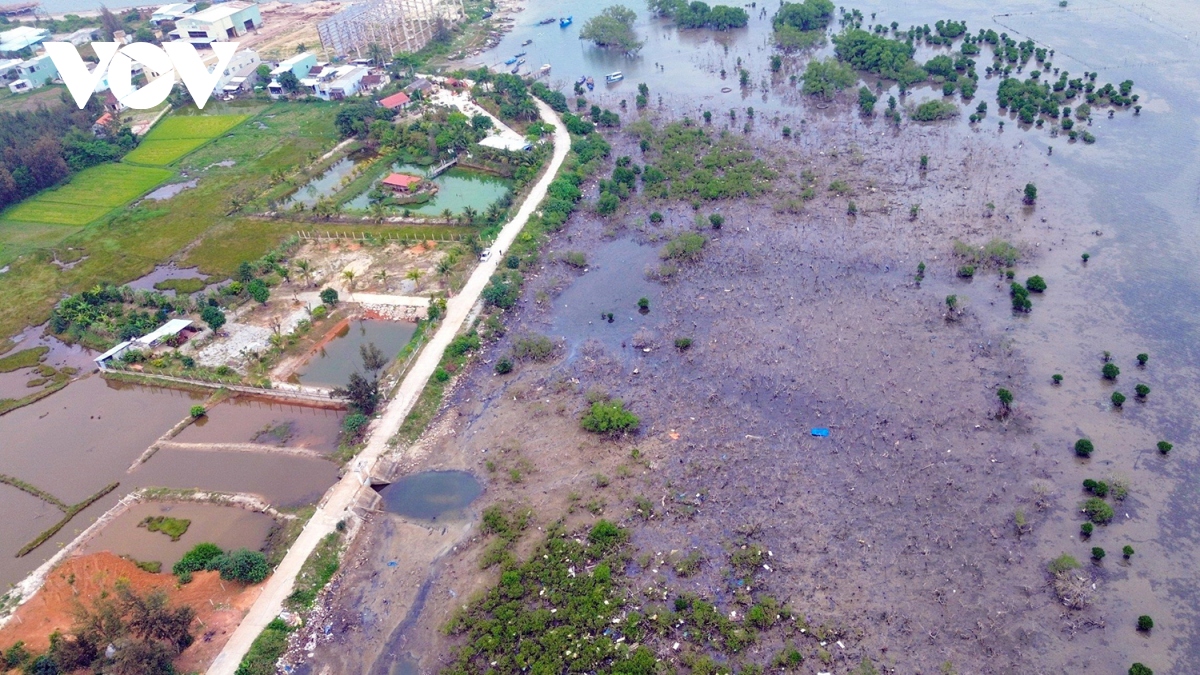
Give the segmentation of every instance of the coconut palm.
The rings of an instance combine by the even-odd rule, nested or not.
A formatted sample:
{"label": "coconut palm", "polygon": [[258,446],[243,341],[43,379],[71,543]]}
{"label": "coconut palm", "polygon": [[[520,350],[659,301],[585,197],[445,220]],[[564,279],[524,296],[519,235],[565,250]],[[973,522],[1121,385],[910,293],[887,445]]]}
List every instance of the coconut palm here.
{"label": "coconut palm", "polygon": [[436,269],[440,276],[447,276],[451,271],[453,267],[453,262],[446,257],[437,263]]}
{"label": "coconut palm", "polygon": [[470,206],[464,207],[462,215],[465,221],[469,224],[473,224],[478,216],[479,214],[478,210]]}
{"label": "coconut palm", "polygon": [[346,283],[346,288],[349,293],[353,291],[355,277],[357,276],[355,271],[350,269],[342,271],[342,275]]}
{"label": "coconut palm", "polygon": [[415,285],[415,288],[419,290],[420,284],[420,280],[423,275],[423,271],[418,268],[413,268],[408,271],[405,276],[407,280],[408,279],[413,281]]}
{"label": "coconut palm", "polygon": [[304,279],[306,286],[311,285],[312,265],[308,260],[300,259],[293,262],[296,268]]}
{"label": "coconut palm", "polygon": [[379,201],[376,201],[372,203],[371,202],[370,211],[372,217],[376,223],[382,223],[386,216],[387,209],[383,203]]}
{"label": "coconut palm", "polygon": [[386,291],[387,283],[388,273],[386,269],[381,269],[376,273],[375,277],[381,284]]}
{"label": "coconut palm", "polygon": [[367,55],[376,66],[385,67],[390,60],[387,50],[382,46],[376,42],[372,42],[367,47]]}

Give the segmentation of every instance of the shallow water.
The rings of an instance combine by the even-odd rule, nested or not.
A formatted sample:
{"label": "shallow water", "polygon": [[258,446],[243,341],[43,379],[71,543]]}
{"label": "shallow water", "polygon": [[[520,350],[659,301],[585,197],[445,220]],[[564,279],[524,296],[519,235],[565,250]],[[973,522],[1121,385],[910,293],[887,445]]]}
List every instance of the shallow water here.
{"label": "shallow water", "polygon": [[[0,485],[0,509],[6,516],[0,535],[0,584],[14,583],[69,541],[125,494],[140,487],[192,488],[257,494],[278,507],[295,507],[318,499],[337,478],[338,466],[326,460],[288,455],[162,449],[131,474],[125,471],[161,435],[187,416],[190,408],[207,396],[107,381],[96,375],[75,382],[56,394],[0,417],[0,471],[41,488],[69,505],[78,503],[112,482],[120,482],[119,488],[76,516],[63,530],[28,556],[14,559],[14,552],[63,516],[59,510],[8,486]],[[331,423],[324,420],[300,427],[316,432]]]}
{"label": "shallow water", "polygon": [[356,158],[346,157],[333,164],[323,173],[296,191],[283,205],[282,209],[288,209],[297,204],[301,204],[310,209],[321,199],[335,194],[342,186],[342,180],[351,174],[359,164],[369,160],[365,157]]}
{"label": "shallow water", "polygon": [[[107,551],[139,561],[159,561],[165,573],[191,548],[202,542],[214,543],[224,549],[248,548],[255,551],[261,548],[274,522],[271,516],[241,508],[198,503],[162,502],[149,502],[136,505],[112,522],[83,548],[84,553]],[[191,521],[187,530],[177,542],[161,532],[152,532],[139,525],[146,517],[163,516]]]}
{"label": "shallow water", "polygon": [[455,519],[463,517],[463,509],[473,502],[483,491],[483,487],[472,474],[461,471],[427,471],[402,478],[380,490],[384,502],[383,508],[389,512],[406,517],[424,520],[436,520],[440,517]]}
{"label": "shallow water", "polygon": [[288,405],[265,399],[246,396],[231,399],[213,407],[207,414],[184,429],[174,440],[183,443],[255,443],[329,451],[336,450],[342,412],[335,410],[295,405]]}
{"label": "shallow water", "polygon": [[128,283],[129,287],[136,290],[156,291],[174,297],[175,290],[158,291],[154,286],[160,282],[172,279],[205,279],[206,275],[199,272],[197,267],[179,268],[173,264],[157,265],[154,270],[143,276]]}
{"label": "shallow water", "polygon": [[[643,272],[646,266],[658,264],[657,248],[627,239],[622,239],[603,245],[590,257],[588,269],[553,300],[553,318],[549,333],[555,337],[564,336],[567,340],[568,357],[573,356],[585,340],[594,339],[600,341],[614,353],[633,348],[631,343],[638,330],[649,323],[660,293],[658,285],[646,279]],[[642,296],[650,299],[650,313],[640,313],[637,303]],[[613,323],[601,318],[601,313],[614,313]]]}
{"label": "shallow water", "polygon": [[307,385],[328,387],[345,385],[350,374],[361,367],[360,346],[373,342],[389,359],[394,358],[411,339],[417,327],[414,323],[367,319],[353,320],[339,331],[336,337],[324,345],[315,353],[295,373],[296,380]]}
{"label": "shallow water", "polygon": [[[454,167],[431,180],[439,187],[437,194],[429,201],[423,204],[396,208],[400,211],[406,208],[415,213],[430,215],[440,215],[447,209],[456,214],[460,214],[468,207],[483,212],[511,189],[512,181],[476,171]],[[370,206],[368,189],[347,203],[346,208],[352,210],[367,210]],[[392,166],[392,171],[421,176],[426,176],[429,168],[398,163]],[[387,175],[379,177],[381,181]]]}
{"label": "shallow water", "polygon": [[168,184],[160,187],[147,194],[145,199],[155,201],[162,201],[172,198],[183,191],[195,187],[198,183],[198,179],[194,179],[185,182]]}

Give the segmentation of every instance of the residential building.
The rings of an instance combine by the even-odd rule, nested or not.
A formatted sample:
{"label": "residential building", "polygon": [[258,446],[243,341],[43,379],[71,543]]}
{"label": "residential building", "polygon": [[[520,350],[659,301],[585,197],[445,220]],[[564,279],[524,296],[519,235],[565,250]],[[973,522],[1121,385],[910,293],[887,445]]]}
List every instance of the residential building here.
{"label": "residential building", "polygon": [[[17,80],[9,85],[10,89],[16,93],[42,87],[59,75],[57,69],[50,57],[46,53],[21,62],[17,67]],[[27,82],[28,86],[12,87],[22,81]]]}
{"label": "residential building", "polygon": [[222,73],[221,77],[218,81],[217,89],[222,89],[228,84],[233,77],[240,75],[248,68],[253,71],[261,63],[261,59],[256,51],[249,49],[237,50]]}
{"label": "residential building", "polygon": [[241,2],[225,2],[176,20],[176,29],[169,34],[172,39],[186,41],[196,44],[208,44],[215,42],[233,40],[254,30],[262,25],[262,20],[258,5]]}
{"label": "residential building", "polygon": [[361,84],[361,88],[364,93],[373,93],[383,88],[391,79],[385,74],[370,74],[362,78]]}
{"label": "residential building", "polygon": [[258,80],[257,65],[249,65],[237,72],[223,84],[221,90],[224,95],[229,96],[235,96],[239,94],[252,92]]}
{"label": "residential building", "polygon": [[305,80],[317,66],[316,56],[308,52],[303,52],[280,62],[270,73],[271,79],[268,85],[268,92],[274,97],[283,96],[286,92],[278,81],[279,76],[290,71],[301,83],[302,87],[313,88],[313,84]]}
{"label": "residential building", "polygon": [[367,68],[359,66],[350,66],[349,69],[339,74],[337,78],[330,82],[323,97],[332,100],[339,100],[358,95],[362,90],[362,80],[370,74]]}
{"label": "residential building", "polygon": [[409,194],[413,192],[420,186],[422,179],[416,176],[400,173],[392,173],[383,180],[381,184],[392,189],[397,192]]}
{"label": "residential building", "polygon": [[398,111],[407,108],[411,100],[409,96],[403,92],[398,92],[382,99],[377,102],[378,105],[392,111]]}

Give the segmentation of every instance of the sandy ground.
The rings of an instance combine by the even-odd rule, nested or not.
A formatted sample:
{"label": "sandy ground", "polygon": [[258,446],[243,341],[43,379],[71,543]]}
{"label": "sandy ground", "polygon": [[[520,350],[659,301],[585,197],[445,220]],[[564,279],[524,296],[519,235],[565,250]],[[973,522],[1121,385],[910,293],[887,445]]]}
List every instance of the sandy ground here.
{"label": "sandy ground", "polygon": [[197,612],[196,641],[177,659],[176,666],[182,672],[194,672],[203,668],[218,652],[258,593],[259,588],[221,582],[218,572],[197,572],[189,585],[177,586],[174,575],[152,574],[140,569],[132,562],[107,552],[71,557],[53,571],[41,591],[17,610],[16,617],[0,633],[0,649],[22,640],[33,653],[48,649],[50,632],[69,631],[74,621],[74,609],[80,604],[86,606],[102,592],[111,592],[118,579],[127,582],[135,591],[143,593],[153,590],[165,590],[172,604],[187,604]]}
{"label": "sandy ground", "polygon": [[[958,672],[1071,672],[1088,663],[1123,663],[1137,638],[1109,632],[1097,641],[1107,618],[1096,609],[1067,613],[1047,585],[1045,550],[1034,533],[1072,512],[1076,492],[1058,485],[1057,418],[1035,419],[1028,401],[1005,420],[997,416],[996,387],[1025,391],[1031,385],[1026,358],[1013,347],[1006,281],[994,269],[968,282],[956,278],[951,238],[982,243],[995,236],[1022,243],[1022,268],[1061,264],[1062,252],[1082,250],[1091,231],[1059,210],[1023,207],[1018,192],[1039,161],[1019,149],[921,127],[848,138],[843,125],[819,121],[788,147],[771,138],[756,139],[760,154],[784,172],[767,198],[702,205],[726,218],[701,257],[666,284],[629,271],[657,267],[662,239],[693,224],[691,205],[635,201],[610,221],[582,212],[551,242],[503,341],[488,348],[424,440],[402,452],[402,472],[441,468],[471,469],[487,486],[474,508],[512,501],[532,508],[539,526],[566,515],[571,523],[604,515],[632,527],[638,555],[700,548],[709,561],[695,579],[665,578],[666,587],[721,596],[724,547],[747,532],[775,554],[766,590],[845,637],[832,662],[839,673],[868,656],[894,672],[933,672],[947,664]],[[398,656],[412,652],[426,673],[446,663],[454,642],[439,631],[453,610],[495,581],[495,571],[480,572],[475,538],[466,537],[433,565],[422,586],[409,574],[390,573],[370,551],[402,549],[421,541],[394,516],[380,516],[366,526],[361,561],[338,586],[325,610],[330,629],[301,673],[387,672]],[[576,424],[588,389],[601,389],[624,399],[643,421],[638,435],[614,443],[588,436]],[[520,364],[514,377],[494,377],[489,363],[505,353],[514,334],[541,332],[563,342],[554,363]],[[805,187],[804,168],[814,172],[818,198],[799,207],[786,206]],[[640,494],[657,504],[656,516],[644,523],[633,517],[633,498]],[[554,261],[570,250],[588,254],[587,272]],[[1125,574],[1116,568],[1082,572],[1101,586]],[[948,322],[943,298],[954,292],[967,309]],[[609,329],[588,306],[593,300],[619,316]],[[936,159],[929,172],[896,160],[927,154]],[[639,155],[629,138],[616,137],[614,155]],[[824,188],[835,178],[850,183],[850,195],[838,197]],[[637,297],[651,296],[651,312],[635,321]],[[1019,508],[1035,525],[1018,533],[1012,519]],[[633,589],[662,578],[634,570]],[[665,223],[651,227],[644,218],[651,209],[665,213]],[[671,346],[682,335],[694,341],[685,353]],[[922,259],[929,266],[922,284],[912,278]],[[824,440],[808,435],[818,425],[832,430]],[[651,644],[661,657],[671,657],[669,645]],[[507,478],[514,467],[528,477],[519,483]],[[848,198],[859,205],[857,217],[846,214]]]}
{"label": "sandy ground", "polygon": [[264,25],[253,33],[239,39],[240,47],[256,50],[264,61],[276,61],[284,59],[306,49],[317,54],[320,60],[327,60],[327,56],[322,53],[320,40],[317,31],[317,24],[335,14],[345,6],[341,3],[319,0],[306,4],[293,4],[277,2],[264,3],[260,7]]}

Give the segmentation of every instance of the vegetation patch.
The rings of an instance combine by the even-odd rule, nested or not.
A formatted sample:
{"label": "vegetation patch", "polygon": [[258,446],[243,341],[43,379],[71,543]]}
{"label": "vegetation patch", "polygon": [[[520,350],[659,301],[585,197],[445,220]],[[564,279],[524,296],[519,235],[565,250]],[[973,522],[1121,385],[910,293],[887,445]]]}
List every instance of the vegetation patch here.
{"label": "vegetation patch", "polygon": [[287,649],[289,635],[294,629],[281,619],[275,618],[269,623],[255,640],[235,671],[235,675],[274,675],[276,671],[276,664]]}
{"label": "vegetation patch", "polygon": [[246,115],[178,115],[171,115],[160,121],[146,137],[146,141],[161,140],[194,139],[208,139],[215,138],[229,131],[250,117]]}
{"label": "vegetation patch", "polygon": [[285,600],[285,605],[292,611],[301,612],[312,608],[318,594],[329,582],[339,569],[342,536],[340,531],[334,531],[324,537],[306,560],[295,582],[294,590]]}
{"label": "vegetation patch", "polygon": [[138,527],[143,527],[152,532],[160,532],[170,537],[173,542],[178,540],[185,534],[189,527],[191,522],[189,519],[180,519],[163,516],[149,516],[139,523]]}
{"label": "vegetation patch", "polygon": [[49,348],[45,346],[41,346],[15,352],[6,356],[0,357],[0,373],[6,373],[25,368],[36,366],[48,352]]}
{"label": "vegetation patch", "polygon": [[203,278],[178,278],[159,281],[154,284],[154,289],[162,291],[173,291],[177,294],[189,295],[203,290],[208,284],[207,280]]}

